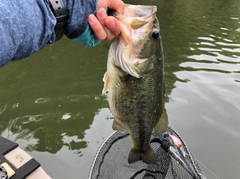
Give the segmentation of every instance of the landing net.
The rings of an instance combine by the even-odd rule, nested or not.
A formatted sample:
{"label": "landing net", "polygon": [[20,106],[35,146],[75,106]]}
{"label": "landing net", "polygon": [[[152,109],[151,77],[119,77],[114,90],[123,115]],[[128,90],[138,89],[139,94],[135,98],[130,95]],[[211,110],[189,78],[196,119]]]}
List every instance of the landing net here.
{"label": "landing net", "polygon": [[132,144],[131,139],[128,133],[125,133],[116,131],[110,136],[106,140],[99,149],[93,162],[89,175],[89,179],[153,179],[206,179],[202,171],[189,150],[185,143],[179,135],[172,128],[168,128],[166,132],[160,137],[157,137],[153,132],[151,139],[151,145],[155,153],[157,160],[157,164],[147,164],[141,161],[139,161],[133,164],[128,164],[128,155]]}

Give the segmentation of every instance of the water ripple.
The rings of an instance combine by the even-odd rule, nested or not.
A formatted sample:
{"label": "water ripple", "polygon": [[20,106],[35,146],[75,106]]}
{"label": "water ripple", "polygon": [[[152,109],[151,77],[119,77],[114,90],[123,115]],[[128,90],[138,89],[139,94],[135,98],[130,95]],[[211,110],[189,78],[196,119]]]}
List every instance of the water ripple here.
{"label": "water ripple", "polygon": [[211,46],[215,47],[217,45],[207,42],[202,42],[199,44],[204,45]]}
{"label": "water ripple", "polygon": [[50,100],[47,98],[37,98],[39,99],[35,100],[35,103],[45,103]]}
{"label": "water ripple", "polygon": [[222,46],[227,46],[236,47],[240,47],[240,44],[227,43],[223,42],[216,42],[214,43]]}
{"label": "water ripple", "polygon": [[7,108],[7,104],[4,105],[4,106],[0,108],[0,115],[1,115],[5,112]]}
{"label": "water ripple", "polygon": [[199,47],[198,49],[202,51],[213,52],[221,52],[222,50],[221,49],[213,48],[207,48]]}
{"label": "water ripple", "polygon": [[231,49],[229,48],[222,48],[222,50],[229,52],[235,53],[234,52],[240,53],[240,48]]}
{"label": "water ripple", "polygon": [[224,73],[239,73],[240,68],[240,64],[235,64],[219,63],[210,63],[194,62],[185,62],[181,64],[180,65],[180,66],[186,68],[190,68],[189,70],[191,71],[190,69],[195,69],[209,71],[216,71]]}
{"label": "water ripple", "polygon": [[213,38],[209,37],[198,37],[199,40],[214,41],[215,41]]}
{"label": "water ripple", "polygon": [[[187,70],[193,69],[211,71],[216,71],[226,73],[239,73],[240,65],[240,45],[236,39],[236,35],[232,37],[233,29],[226,27],[221,27],[215,34],[211,34],[208,36],[203,36],[197,37],[197,41],[191,43],[190,49],[193,54],[186,56],[190,61],[183,62],[180,66],[189,69]],[[222,37],[226,35],[229,37]],[[237,18],[231,18],[235,20]]]}
{"label": "water ripple", "polygon": [[197,60],[200,61],[208,60],[206,61],[213,62],[218,62],[216,58],[214,56],[206,54],[201,54],[199,55],[191,55],[186,58]]}
{"label": "water ripple", "polygon": [[214,58],[219,61],[225,62],[232,63],[236,64],[240,62],[240,57],[235,55],[236,56],[229,57],[231,56],[227,56],[223,54],[222,54],[215,52],[217,53],[212,53],[217,56]]}

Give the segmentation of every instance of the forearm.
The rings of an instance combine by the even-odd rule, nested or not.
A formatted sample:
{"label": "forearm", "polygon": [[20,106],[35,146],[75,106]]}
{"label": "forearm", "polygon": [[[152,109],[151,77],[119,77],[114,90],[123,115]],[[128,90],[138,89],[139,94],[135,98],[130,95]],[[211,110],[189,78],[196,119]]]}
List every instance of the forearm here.
{"label": "forearm", "polygon": [[63,0],[64,5],[65,5],[68,10],[69,14],[69,20],[68,25],[66,29],[66,33],[65,34],[71,39],[75,38],[81,35],[85,30],[88,24],[88,17],[90,14],[95,12],[97,7],[97,0]]}
{"label": "forearm", "polygon": [[0,23],[0,33],[1,31],[0,40],[0,66],[5,65],[8,61],[24,58],[44,47],[48,43],[54,42],[55,38],[54,29],[56,21],[54,17],[49,8],[47,8],[45,2],[42,0],[8,0],[6,1],[0,1],[0,10],[1,14]]}
{"label": "forearm", "polygon": [[[53,14],[48,6],[44,0],[8,0],[6,1],[0,1],[0,10],[1,14],[0,23],[0,66],[4,65],[10,61],[24,58],[43,48],[49,43],[55,42],[55,33],[54,29],[56,24],[56,20]],[[85,30],[87,26],[87,19],[89,14],[95,12],[96,8],[96,0],[63,0],[64,4],[68,10],[69,14],[69,18],[68,25],[66,29],[66,35],[70,38],[74,38],[82,34]]]}

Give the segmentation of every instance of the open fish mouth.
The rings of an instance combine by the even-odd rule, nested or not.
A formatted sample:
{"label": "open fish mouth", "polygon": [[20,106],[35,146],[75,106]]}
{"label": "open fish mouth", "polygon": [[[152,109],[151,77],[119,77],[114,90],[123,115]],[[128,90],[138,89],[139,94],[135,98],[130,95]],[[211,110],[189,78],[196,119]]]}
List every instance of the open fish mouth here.
{"label": "open fish mouth", "polygon": [[[131,41],[132,35],[138,33],[138,35],[143,32],[148,31],[146,30],[152,27],[148,27],[147,24],[149,24],[154,20],[156,16],[157,8],[156,6],[145,6],[137,5],[125,4],[124,14],[120,14],[117,12],[111,9],[108,10],[108,14],[113,16],[119,20],[122,30],[121,36],[122,36],[125,41],[125,44],[128,45]],[[144,26],[144,29],[140,29],[143,28]]]}
{"label": "open fish mouth", "polygon": [[116,54],[115,60],[116,58],[115,65],[119,67],[124,71],[130,75],[134,77],[138,78],[142,77],[141,70],[139,70],[138,65],[143,63],[147,61],[149,57],[148,54],[139,53],[139,51],[142,47],[139,48],[140,41],[142,41],[147,38],[154,27],[155,22],[156,18],[157,6],[148,6],[134,5],[126,4],[123,15],[118,13],[118,12],[111,10],[107,12],[117,18],[120,24],[122,31],[118,38],[117,42],[112,45],[112,51],[116,51],[115,56]]}

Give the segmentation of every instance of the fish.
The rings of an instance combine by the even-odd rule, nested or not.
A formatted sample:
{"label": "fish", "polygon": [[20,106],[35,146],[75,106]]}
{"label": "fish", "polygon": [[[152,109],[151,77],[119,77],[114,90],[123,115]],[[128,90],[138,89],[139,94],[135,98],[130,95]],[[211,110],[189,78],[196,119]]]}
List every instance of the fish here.
{"label": "fish", "polygon": [[119,22],[122,30],[121,34],[112,43],[109,49],[107,64],[107,71],[104,75],[103,80],[104,81],[103,94],[107,94],[108,101],[110,110],[114,117],[112,128],[115,130],[128,132],[131,138],[132,143],[132,147],[128,156],[128,163],[131,164],[140,161],[149,164],[155,164],[157,161],[153,150],[150,144],[150,138],[153,131],[159,136],[168,128],[168,119],[165,107],[164,98],[164,62],[163,49],[161,40],[159,22],[156,15],[157,10],[157,6],[137,5],[125,4],[124,14],[120,14],[115,11],[111,13]]}

